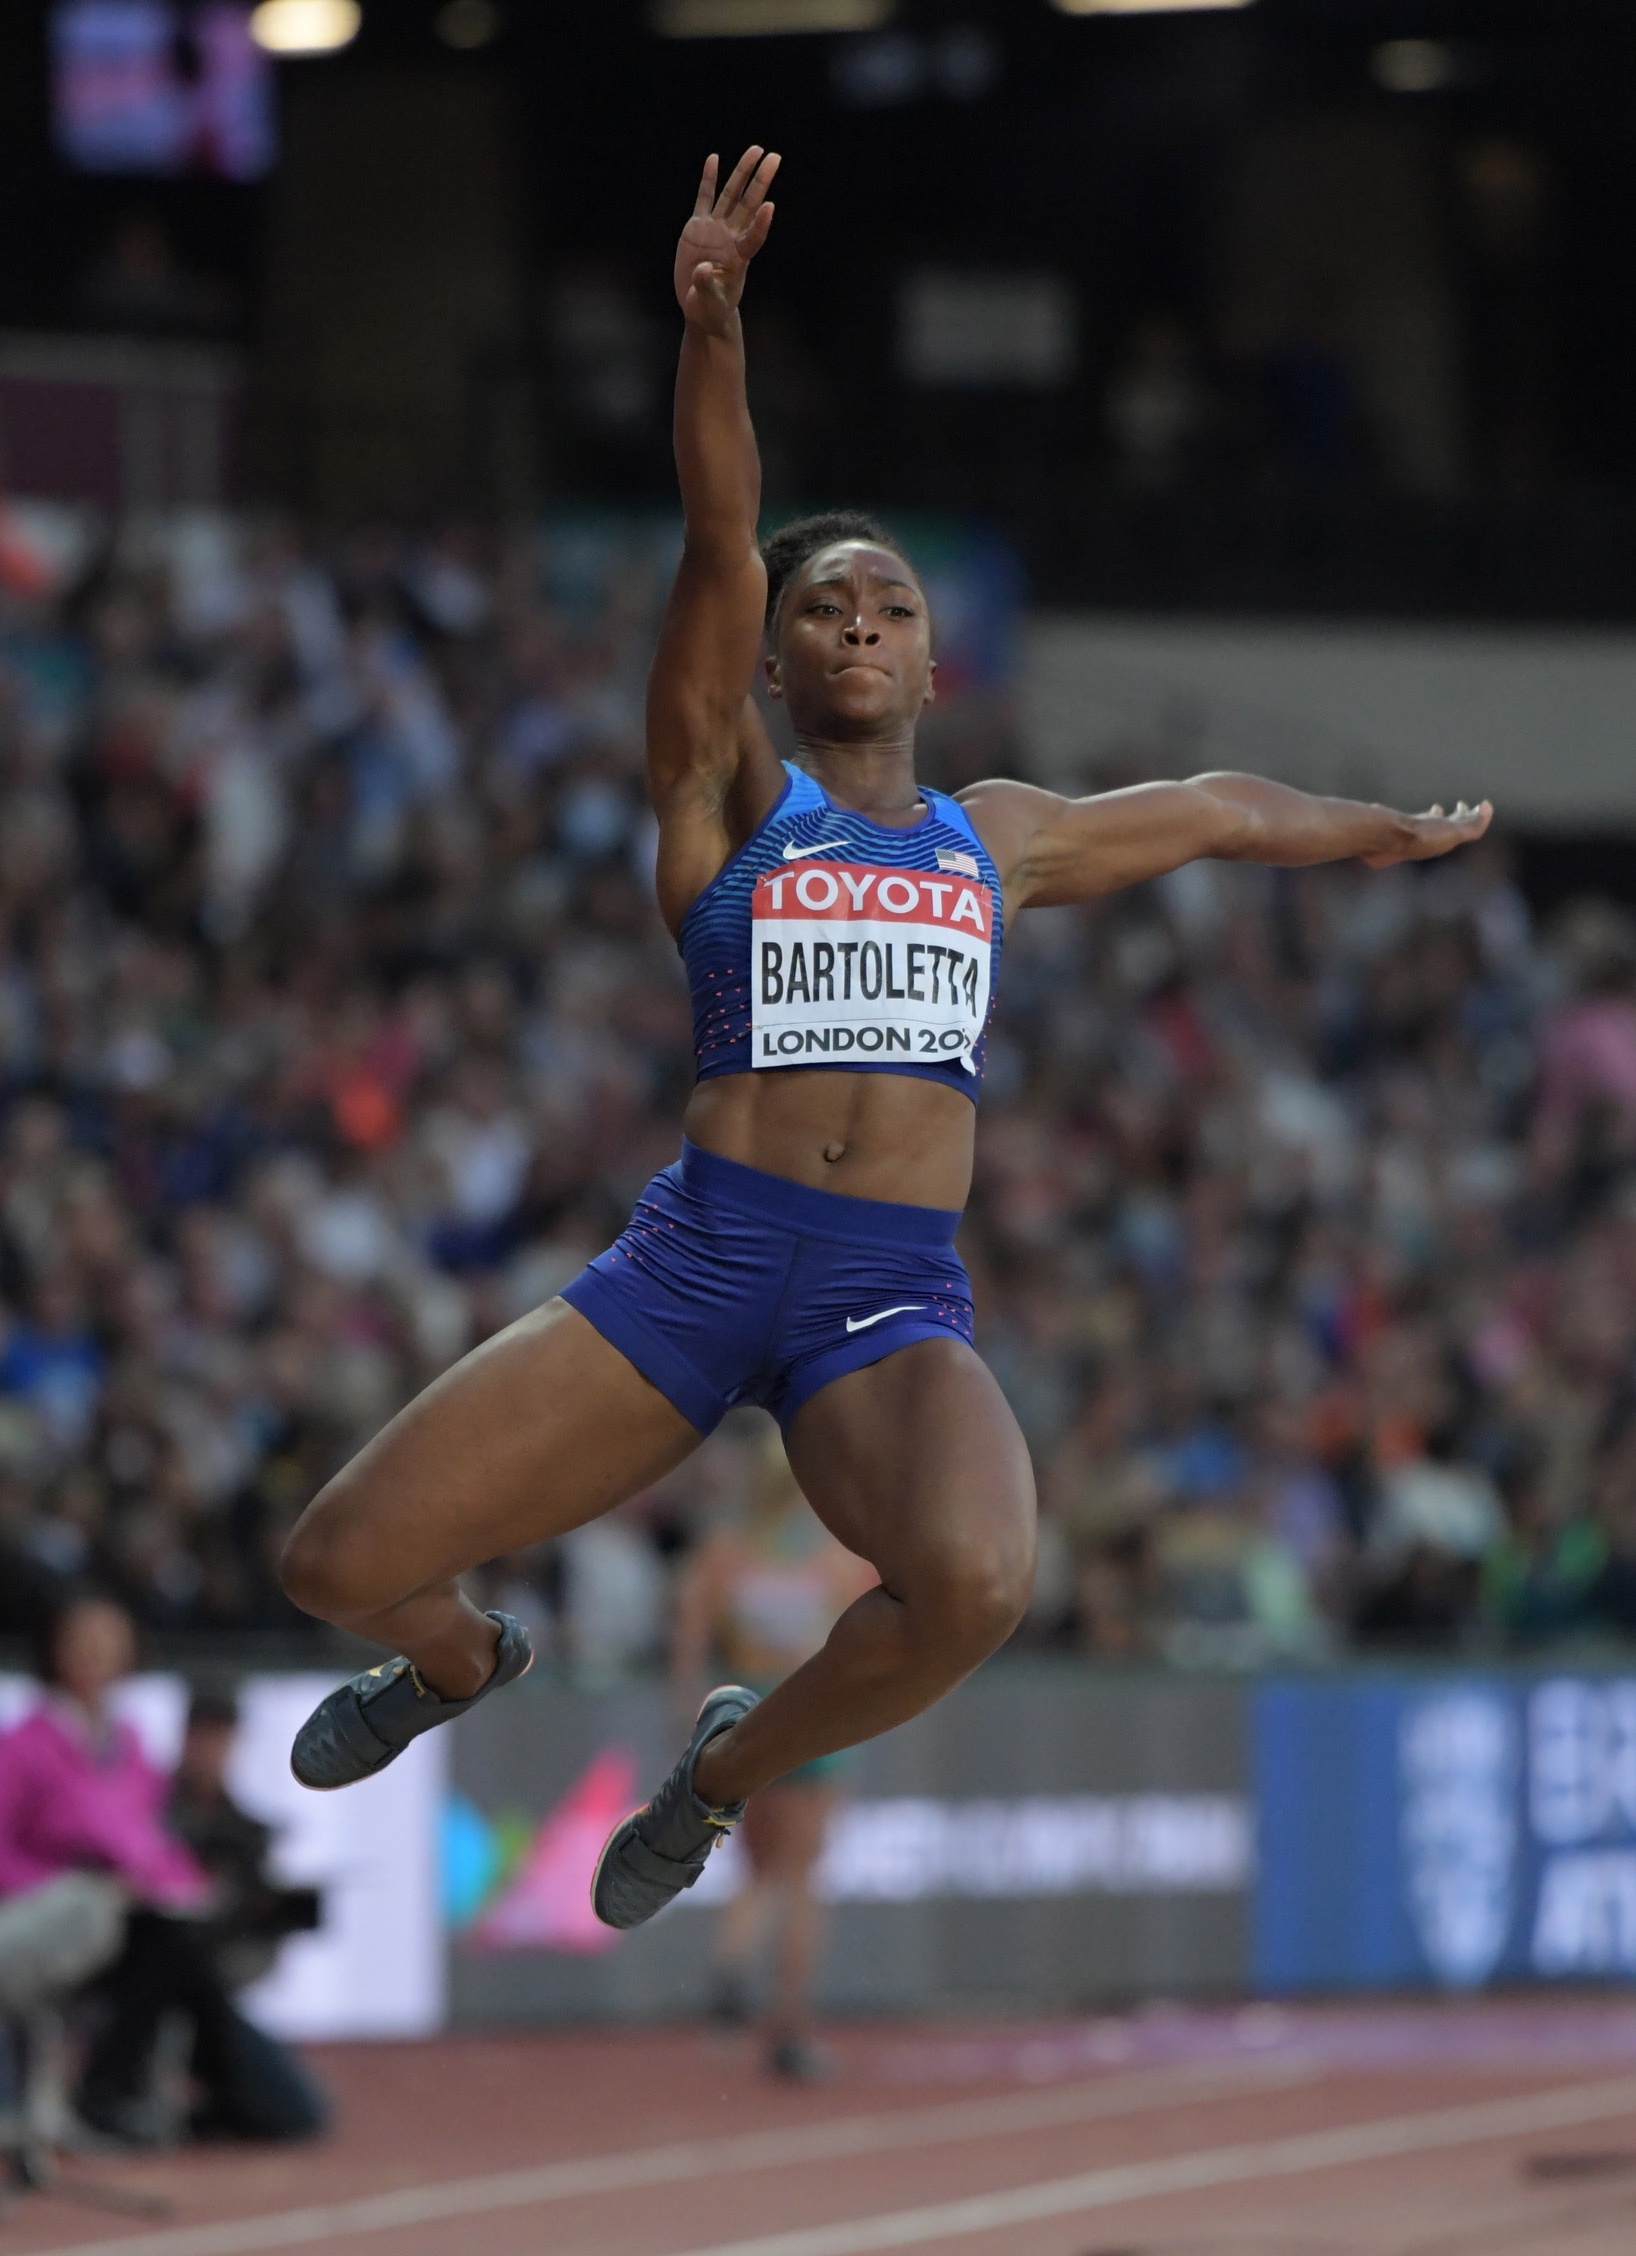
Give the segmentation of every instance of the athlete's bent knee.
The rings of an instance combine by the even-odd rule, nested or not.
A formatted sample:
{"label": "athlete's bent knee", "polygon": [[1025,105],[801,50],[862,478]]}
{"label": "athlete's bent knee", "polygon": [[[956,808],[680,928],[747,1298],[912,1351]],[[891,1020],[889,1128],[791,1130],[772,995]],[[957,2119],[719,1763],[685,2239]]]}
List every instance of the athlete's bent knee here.
{"label": "athlete's bent knee", "polygon": [[1020,1547],[967,1546],[940,1559],[926,1574],[911,1597],[911,1612],[920,1615],[940,1650],[961,1665],[974,1666],[1004,1643],[1022,1620],[1033,1586],[1033,1553]]}
{"label": "athlete's bent knee", "polygon": [[343,1516],[332,1507],[326,1510],[326,1491],[306,1511],[290,1535],[280,1563],[280,1582],[285,1593],[303,1612],[337,1623],[365,1616],[397,1601],[405,1594],[383,1578],[382,1563],[373,1546],[363,1543],[347,1527]]}
{"label": "athlete's bent knee", "polygon": [[314,1535],[306,1520],[299,1521],[287,1541],[279,1563],[279,1580],[285,1596],[302,1611],[321,1619],[330,1618],[335,1609],[337,1586],[323,1539]]}

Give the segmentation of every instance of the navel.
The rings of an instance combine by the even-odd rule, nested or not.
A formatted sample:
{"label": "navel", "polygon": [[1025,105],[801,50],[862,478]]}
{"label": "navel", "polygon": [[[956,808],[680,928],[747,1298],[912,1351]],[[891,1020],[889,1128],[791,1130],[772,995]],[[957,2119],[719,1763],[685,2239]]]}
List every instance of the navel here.
{"label": "navel", "polygon": [[824,1147],[823,1156],[826,1161],[832,1163],[837,1162],[845,1156],[847,1145],[842,1141],[837,1139],[832,1141]]}

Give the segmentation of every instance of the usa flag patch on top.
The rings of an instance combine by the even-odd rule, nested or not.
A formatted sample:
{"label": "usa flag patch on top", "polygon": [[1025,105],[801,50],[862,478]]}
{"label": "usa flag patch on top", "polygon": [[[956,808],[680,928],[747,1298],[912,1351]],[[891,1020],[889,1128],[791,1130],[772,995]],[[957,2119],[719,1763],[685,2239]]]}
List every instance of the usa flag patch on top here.
{"label": "usa flag patch on top", "polygon": [[982,875],[978,864],[973,856],[961,852],[938,849],[936,855],[937,865],[940,870],[953,872],[980,880]]}

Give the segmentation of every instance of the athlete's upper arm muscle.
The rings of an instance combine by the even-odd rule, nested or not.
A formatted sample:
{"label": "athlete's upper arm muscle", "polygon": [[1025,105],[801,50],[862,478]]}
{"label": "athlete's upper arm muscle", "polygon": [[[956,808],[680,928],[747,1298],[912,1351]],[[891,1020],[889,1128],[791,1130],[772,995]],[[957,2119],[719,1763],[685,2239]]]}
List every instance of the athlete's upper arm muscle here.
{"label": "athlete's upper arm muscle", "polygon": [[673,596],[649,688],[648,771],[650,797],[659,821],[656,885],[661,912],[672,932],[678,932],[689,907],[772,807],[783,784],[781,765],[746,684],[731,703],[709,679],[689,674],[685,664],[666,674],[667,645],[676,652],[688,644],[690,604]]}
{"label": "athlete's upper arm muscle", "polygon": [[998,780],[974,786],[960,795],[1002,875],[1009,908],[1056,905],[1083,900],[1139,882],[1228,847],[1236,825],[1232,812],[1195,783],[1151,783],[1075,800],[1027,784]]}
{"label": "athlete's upper arm muscle", "polygon": [[650,794],[661,820],[674,793],[725,795],[735,773],[740,749],[740,716],[751,687],[762,637],[767,575],[758,550],[752,545],[736,558],[685,552],[667,606],[650,676],[647,705],[647,759]]}
{"label": "athlete's upper arm muscle", "polygon": [[674,932],[694,900],[768,811],[782,784],[780,765],[748,691],[760,645],[766,571],[754,550],[746,561],[731,568],[685,556],[670,598],[649,682],[647,725],[648,784],[660,831],[656,877],[661,911]]}

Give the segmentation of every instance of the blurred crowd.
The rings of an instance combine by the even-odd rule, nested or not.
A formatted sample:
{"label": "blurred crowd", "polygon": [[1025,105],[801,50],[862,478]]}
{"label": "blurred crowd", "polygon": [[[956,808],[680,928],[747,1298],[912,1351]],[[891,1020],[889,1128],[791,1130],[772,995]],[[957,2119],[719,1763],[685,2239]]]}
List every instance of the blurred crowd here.
{"label": "blurred crowd", "polygon": [[1002,1068],[981,1141],[971,1249],[986,1304],[983,1343],[1024,1424],[1041,1471],[1047,1536],[1036,1618],[1102,1654],[1227,1663],[1324,1657],[1350,1646],[1499,1647],[1636,1630],[1636,933],[1611,907],[1577,903],[1542,941],[1497,845],[1456,861],[1377,874],[1354,868],[1295,874],[1198,864],[1124,901],[1034,918],[1017,937],[998,1052]]}
{"label": "blurred crowd", "polygon": [[[0,551],[0,1397],[0,1631],[23,1631],[62,1585],[92,1577],[159,1632],[299,1631],[275,1578],[282,1538],[313,1490],[408,1397],[473,1343],[549,1295],[615,1234],[645,1179],[673,1157],[692,1065],[686,987],[652,902],[653,827],[640,791],[641,694],[672,536],[585,524],[493,546],[459,535],[371,534],[321,552],[284,530],[185,520],[132,538],[61,585]],[[964,1251],[976,1284],[980,1340],[1030,1439],[1045,1505],[1041,1581],[1024,1639],[1112,1658],[1237,1665],[1384,1643],[1463,1647],[1636,1630],[1636,932],[1614,908],[1584,902],[1538,930],[1498,844],[1425,869],[1287,874],[1203,864],[1108,904],[1033,914],[1011,935]],[[484,1571],[565,1665],[594,1674],[659,1658],[677,1559],[742,1488],[747,1451],[730,1433],[604,1524]],[[944,741],[947,783],[1014,755],[987,719]]]}
{"label": "blurred crowd", "polygon": [[691,1068],[687,994],[651,901],[652,826],[640,793],[640,721],[646,662],[670,553],[570,537],[479,558],[458,540],[361,539],[321,565],[282,533],[184,521],[76,572],[66,593],[30,592],[26,559],[11,568],[0,654],[0,1512],[10,1627],[51,1582],[93,1571],[153,1630],[299,1628],[275,1581],[284,1534],[315,1488],[405,1400],[480,1338],[549,1295],[617,1230],[652,1168],[669,1160]]}

